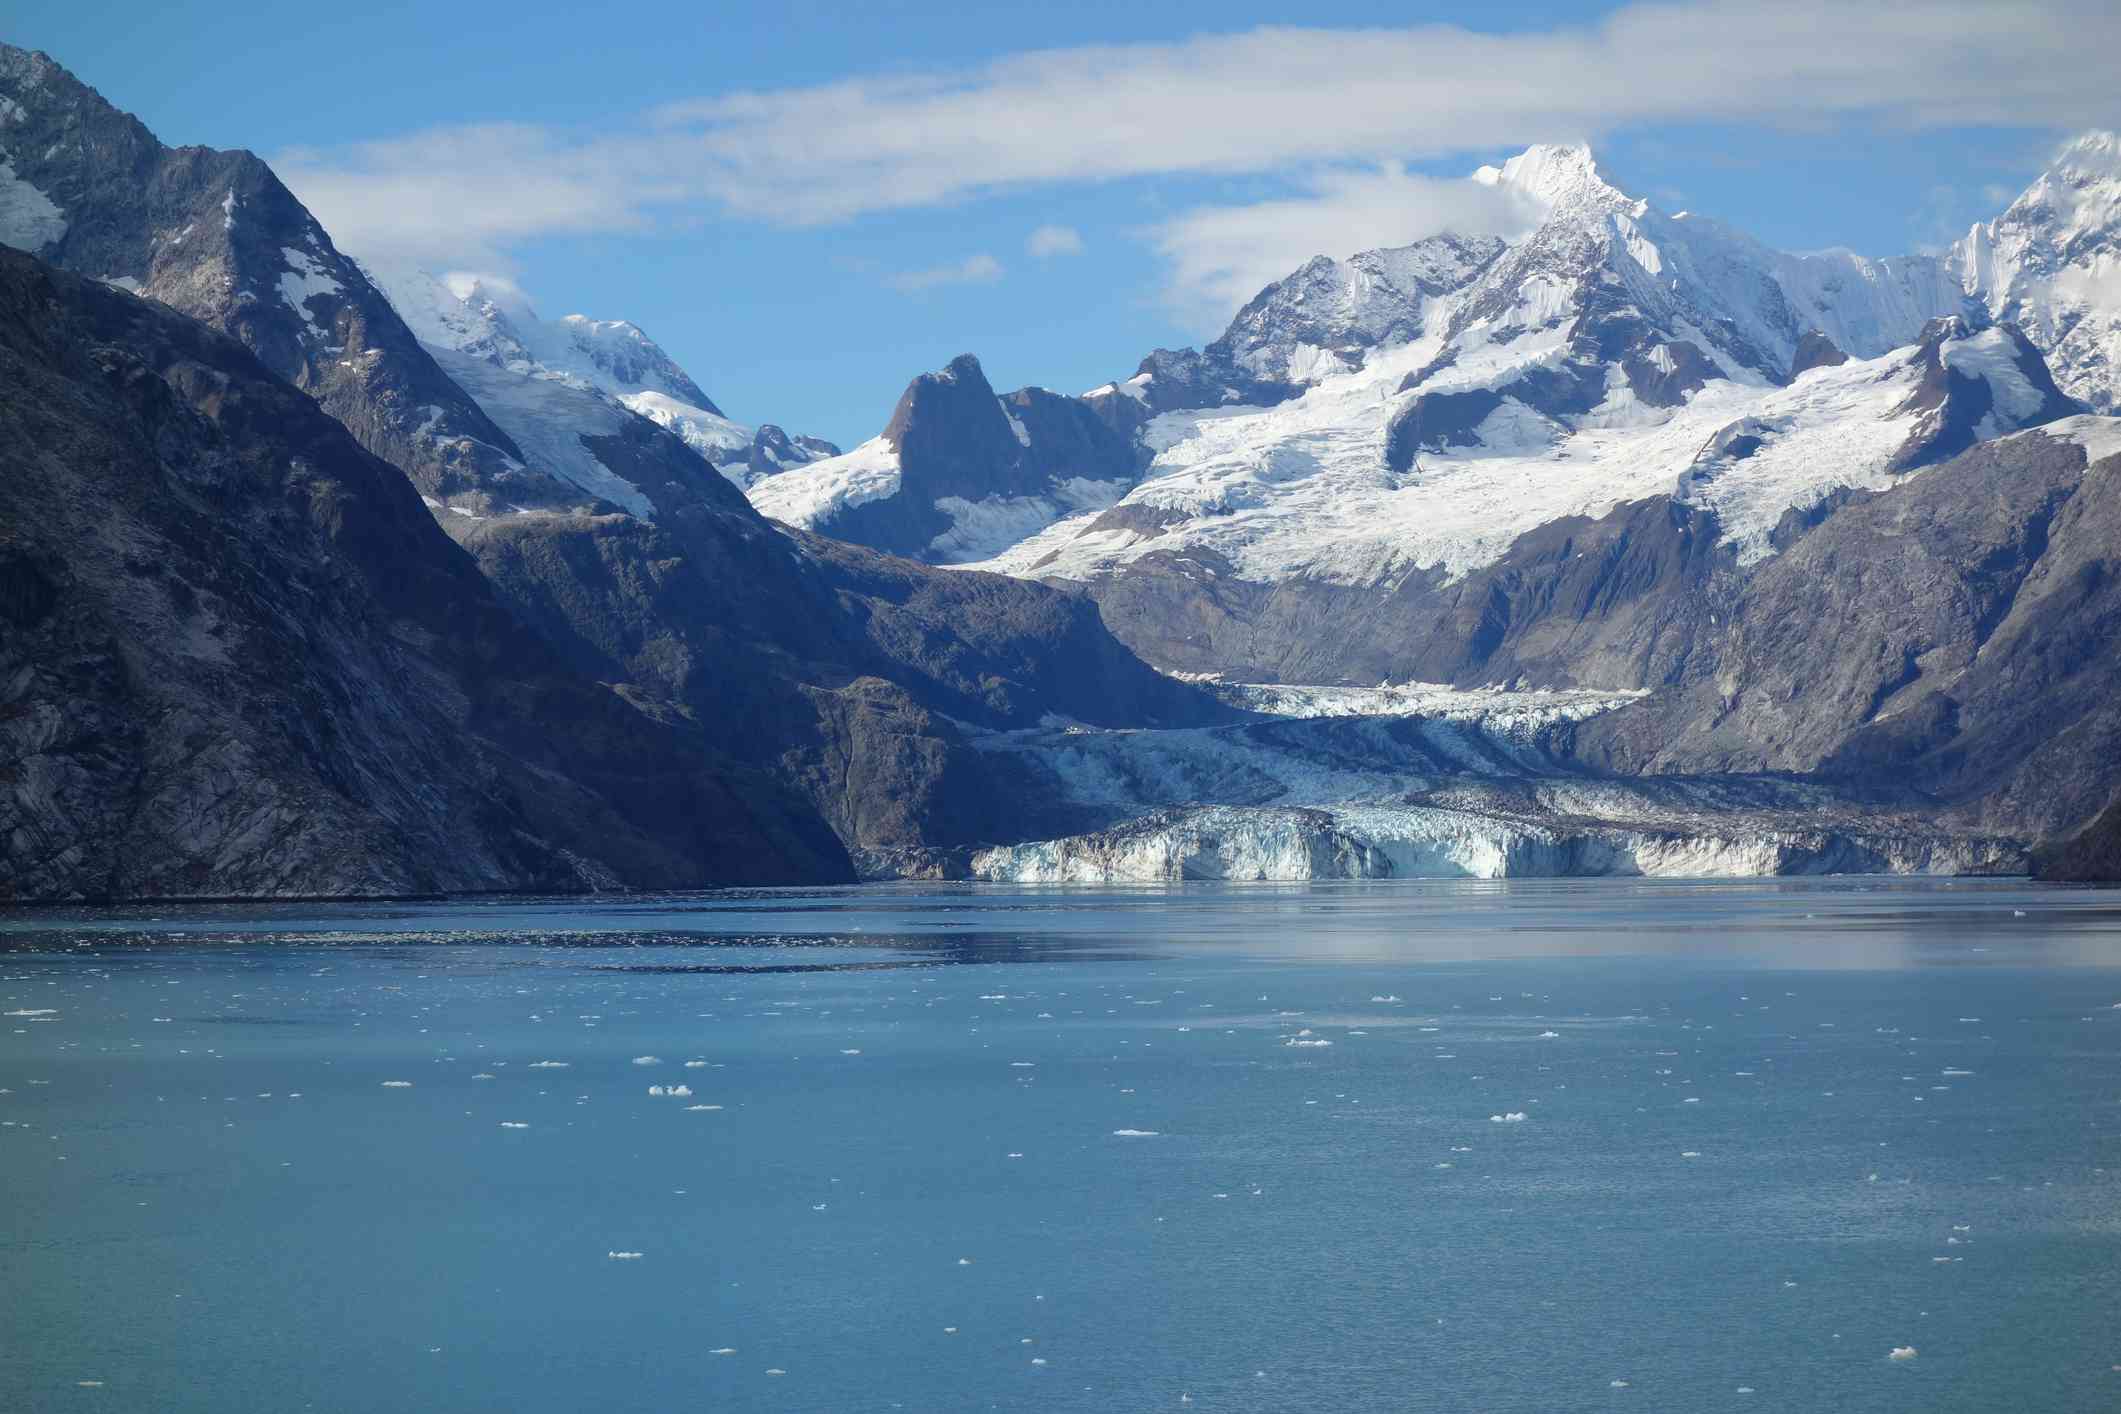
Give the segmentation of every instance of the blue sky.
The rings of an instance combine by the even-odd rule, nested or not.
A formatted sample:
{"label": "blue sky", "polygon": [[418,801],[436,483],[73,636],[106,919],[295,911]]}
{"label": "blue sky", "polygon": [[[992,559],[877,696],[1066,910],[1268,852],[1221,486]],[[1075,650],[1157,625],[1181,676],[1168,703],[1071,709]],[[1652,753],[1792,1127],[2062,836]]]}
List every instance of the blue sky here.
{"label": "blue sky", "polygon": [[2121,122],[2107,67],[2116,21],[2102,11],[1929,3],[1857,16],[1849,6],[1513,6],[1506,23],[1474,5],[1330,4],[1295,12],[1244,3],[708,6],[647,0],[604,14],[540,3],[300,7],[233,0],[107,8],[33,0],[14,9],[6,38],[48,51],[169,142],[248,147],[273,160],[349,250],[513,276],[545,313],[633,318],[669,349],[730,414],[852,443],[877,432],[908,377],[970,350],[1002,389],[1035,382],[1075,392],[1127,372],[1150,347],[1201,341],[1257,283],[1319,249],[1406,240],[1483,218],[1455,179],[1532,141],[1591,139],[1615,184],[1667,207],[1708,212],[1788,250],[1845,245],[1876,257],[1942,243],[2007,202],[2068,130]]}

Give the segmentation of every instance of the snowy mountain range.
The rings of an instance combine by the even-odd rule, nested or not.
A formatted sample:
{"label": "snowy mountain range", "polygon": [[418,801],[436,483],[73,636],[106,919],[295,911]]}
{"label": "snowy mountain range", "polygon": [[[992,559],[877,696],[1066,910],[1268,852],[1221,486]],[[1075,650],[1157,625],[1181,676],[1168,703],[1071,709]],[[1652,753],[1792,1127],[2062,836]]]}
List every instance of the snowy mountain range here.
{"label": "snowy mountain range", "polygon": [[[1047,462],[1045,481],[1012,473],[981,495],[961,478],[945,496],[932,493],[925,464],[886,435],[862,448],[753,485],[753,500],[772,516],[855,540],[889,519],[902,528],[889,548],[932,560],[1090,585],[1121,635],[1164,665],[1204,671],[1258,669],[1259,662],[1166,652],[1168,636],[1137,631],[1104,587],[1130,572],[1215,576],[1266,589],[1302,582],[1395,591],[1413,580],[1449,584],[1501,561],[1520,538],[1544,526],[1665,495],[1713,514],[1718,536],[1746,563],[1773,554],[1781,521],[1856,489],[1885,487],[1980,440],[2115,401],[2121,344],[2121,140],[2095,133],[2071,144],[2015,204],[1942,255],[1873,261],[1843,250],[1790,256],[1699,214],[1665,212],[1612,186],[1586,147],[1537,147],[1474,176],[1539,215],[1521,239],[1437,237],[1406,247],[1314,260],[1258,295],[1205,350],[1155,351],[1131,378],[1092,390],[1078,401],[1133,445],[1140,471],[1127,481],[1117,454],[1086,463],[1044,454],[1035,436],[1013,462]],[[909,543],[904,526],[933,524],[927,543]]]}
{"label": "snowy mountain range", "polygon": [[635,323],[541,317],[507,281],[361,265],[249,153],[167,147],[47,57],[0,45],[0,245],[0,485],[13,507],[0,540],[0,838],[37,843],[0,858],[0,893],[358,891],[389,887],[590,887],[918,873],[1024,879],[2022,868],[2026,844],[2093,819],[2121,786],[2121,420],[2092,414],[2115,405],[2116,140],[2087,136],[2005,213],[1938,257],[1793,256],[1617,190],[1584,148],[1540,147],[1474,176],[1529,214],[1518,239],[1448,237],[1307,264],[1263,291],[1204,349],[1161,350],[1089,394],[995,390],[970,355],[912,380],[880,435],[849,451],[733,420]]}

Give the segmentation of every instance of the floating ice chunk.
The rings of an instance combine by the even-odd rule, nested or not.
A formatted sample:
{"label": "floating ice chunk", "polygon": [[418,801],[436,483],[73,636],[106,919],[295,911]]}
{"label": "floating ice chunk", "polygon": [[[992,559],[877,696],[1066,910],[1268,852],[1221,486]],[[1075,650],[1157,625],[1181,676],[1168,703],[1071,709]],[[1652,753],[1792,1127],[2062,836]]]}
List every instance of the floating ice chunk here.
{"label": "floating ice chunk", "polygon": [[724,1107],[717,1104],[699,1104],[686,1107],[687,1112],[720,1111]]}
{"label": "floating ice chunk", "polygon": [[957,1265],[963,1267],[973,1265],[973,1260],[968,1257],[962,1257],[957,1260]]}
{"label": "floating ice chunk", "polygon": [[840,1050],[840,1054],[848,1056],[857,1056],[863,1053],[859,1048],[845,1048]]}
{"label": "floating ice chunk", "polygon": [[402,1080],[389,1080],[381,1083],[384,1088],[412,1088],[413,1082]]}
{"label": "floating ice chunk", "polygon": [[607,1258],[611,1260],[640,1260],[644,1254],[638,1251],[623,1251],[613,1250],[607,1252]]}
{"label": "floating ice chunk", "polygon": [[1619,1389],[1629,1387],[1629,1382],[1625,1380],[1616,1379],[1609,1382],[1609,1388]]}
{"label": "floating ice chunk", "polygon": [[709,1064],[705,1060],[697,1059],[684,1061],[684,1068],[705,1068]]}
{"label": "floating ice chunk", "polygon": [[1537,1039],[1558,1039],[1560,1033],[1550,1030],[1539,1033]]}
{"label": "floating ice chunk", "polygon": [[526,1122],[516,1122],[502,1121],[499,1126],[505,1129],[522,1130],[530,1127]]}
{"label": "floating ice chunk", "polygon": [[1159,1132],[1140,1129],[1124,1128],[1111,1131],[1115,1137],[1159,1137]]}
{"label": "floating ice chunk", "polygon": [[1753,1387],[1747,1386],[1738,1386],[1735,1392],[1741,1394],[1750,1394],[1756,1392]]}
{"label": "floating ice chunk", "polygon": [[1680,1157],[1685,1158],[1696,1158],[1701,1157],[1701,1151],[1681,1151]]}
{"label": "floating ice chunk", "polygon": [[482,1072],[471,1076],[475,1080],[490,1081],[497,1078],[492,1074]]}
{"label": "floating ice chunk", "polygon": [[26,1008],[7,1011],[4,1015],[12,1018],[52,1016],[58,1014],[57,1009],[51,1008]]}
{"label": "floating ice chunk", "polygon": [[720,1347],[707,1352],[712,1355],[721,1356],[726,1356],[738,1353],[737,1348],[733,1347]]}
{"label": "floating ice chunk", "polygon": [[1527,1112],[1506,1112],[1489,1116],[1489,1123],[1521,1123],[1527,1120]]}
{"label": "floating ice chunk", "polygon": [[1322,1039],[1308,1039],[1293,1037],[1283,1041],[1284,1047],[1307,1048],[1314,1048],[1329,1047],[1333,1044],[1330,1040]]}
{"label": "floating ice chunk", "polygon": [[1908,1361],[1917,1358],[1918,1350],[1910,1345],[1891,1348],[1888,1356],[1888,1360],[1899,1361]]}
{"label": "floating ice chunk", "polygon": [[637,1066],[650,1066],[662,1064],[661,1058],[651,1055],[644,1055],[633,1058],[631,1063]]}
{"label": "floating ice chunk", "polygon": [[786,1375],[786,1370],[776,1367],[774,1368],[768,1368],[764,1373],[768,1376],[772,1376],[776,1377]]}
{"label": "floating ice chunk", "polygon": [[1401,1000],[1397,995],[1385,994],[1380,995],[1373,995],[1369,1000],[1374,1003],[1395,1003]]}
{"label": "floating ice chunk", "polygon": [[1941,1075],[1950,1076],[1970,1076],[1974,1074],[1971,1070],[1954,1068],[1946,1068],[1941,1071]]}
{"label": "floating ice chunk", "polygon": [[568,1068],[572,1063],[556,1060],[541,1060],[530,1064],[528,1068],[540,1069]]}

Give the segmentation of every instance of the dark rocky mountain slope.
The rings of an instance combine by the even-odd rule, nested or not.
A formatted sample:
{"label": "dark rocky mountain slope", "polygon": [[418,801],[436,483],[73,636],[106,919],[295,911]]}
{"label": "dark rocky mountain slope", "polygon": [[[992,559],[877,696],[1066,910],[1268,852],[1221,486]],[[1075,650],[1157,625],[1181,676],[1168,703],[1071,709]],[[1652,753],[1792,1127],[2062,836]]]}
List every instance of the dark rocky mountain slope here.
{"label": "dark rocky mountain slope", "polygon": [[0,840],[0,894],[13,898],[391,893],[500,888],[669,887],[847,878],[847,859],[813,810],[771,775],[718,758],[693,724],[653,718],[563,665],[510,614],[467,556],[438,530],[409,483],[238,343],[160,305],[0,249]]}

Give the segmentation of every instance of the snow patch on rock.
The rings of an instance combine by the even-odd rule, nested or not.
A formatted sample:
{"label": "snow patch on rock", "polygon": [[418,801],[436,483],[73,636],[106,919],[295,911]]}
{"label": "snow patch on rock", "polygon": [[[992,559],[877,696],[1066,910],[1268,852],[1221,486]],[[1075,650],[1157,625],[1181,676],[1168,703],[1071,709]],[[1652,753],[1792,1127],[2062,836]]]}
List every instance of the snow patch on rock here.
{"label": "snow patch on rock", "polygon": [[11,164],[0,159],[0,242],[34,253],[64,236],[69,224],[61,208],[45,193],[27,181],[17,177]]}

